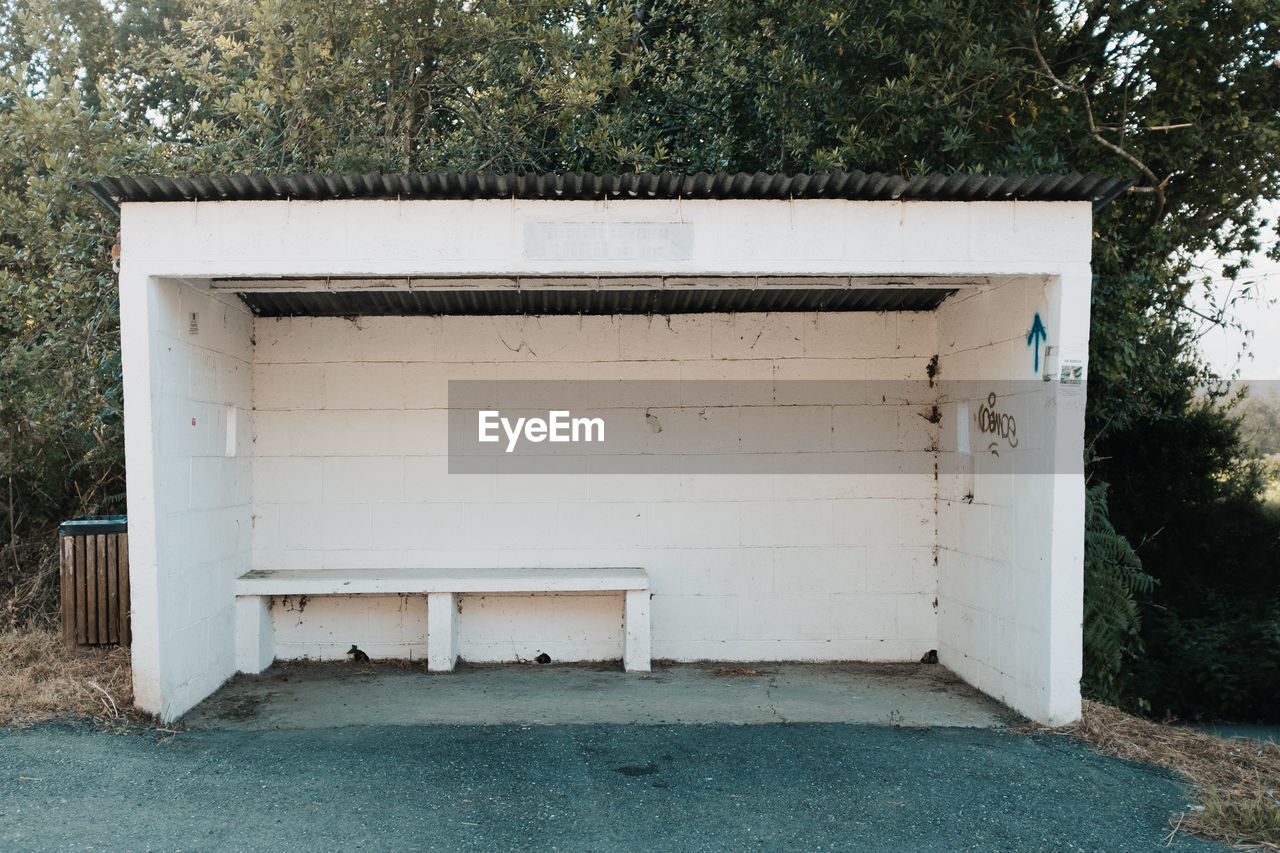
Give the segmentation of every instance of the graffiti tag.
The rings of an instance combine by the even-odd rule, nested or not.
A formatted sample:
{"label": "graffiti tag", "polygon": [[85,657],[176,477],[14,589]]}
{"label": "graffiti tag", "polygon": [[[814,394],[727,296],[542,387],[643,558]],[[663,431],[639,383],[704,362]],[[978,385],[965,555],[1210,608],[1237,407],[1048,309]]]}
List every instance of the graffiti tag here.
{"label": "graffiti tag", "polygon": [[[1006,412],[999,412],[996,408],[997,395],[993,392],[988,395],[986,404],[979,406],[977,414],[978,432],[995,436],[1007,443],[1010,448],[1018,447],[1017,427],[1015,418]],[[988,449],[994,456],[999,456],[998,449],[999,441],[990,441]]]}

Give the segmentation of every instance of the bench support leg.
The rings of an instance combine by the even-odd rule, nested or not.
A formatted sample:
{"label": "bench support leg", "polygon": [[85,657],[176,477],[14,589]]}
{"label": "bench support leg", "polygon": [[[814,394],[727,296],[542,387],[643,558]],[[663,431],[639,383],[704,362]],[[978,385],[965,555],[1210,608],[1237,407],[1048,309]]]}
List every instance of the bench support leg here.
{"label": "bench support leg", "polygon": [[236,665],[238,671],[251,674],[260,673],[271,665],[274,659],[274,632],[270,609],[270,598],[266,596],[238,596],[236,600],[235,619],[236,645]]}
{"label": "bench support leg", "polygon": [[456,595],[452,593],[428,593],[427,598],[427,671],[452,672],[457,659],[457,624]]}
{"label": "bench support leg", "polygon": [[624,613],[624,649],[623,656],[624,670],[631,672],[649,672],[651,667],[650,628],[650,594],[648,590],[633,590],[625,592]]}

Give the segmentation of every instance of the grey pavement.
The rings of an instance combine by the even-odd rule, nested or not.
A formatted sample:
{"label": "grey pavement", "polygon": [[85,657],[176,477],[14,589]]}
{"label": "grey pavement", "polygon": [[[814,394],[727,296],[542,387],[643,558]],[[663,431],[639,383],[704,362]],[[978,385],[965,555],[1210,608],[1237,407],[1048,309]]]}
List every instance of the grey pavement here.
{"label": "grey pavement", "polygon": [[[1187,808],[1187,788],[1169,772],[1105,757],[1069,737],[1002,726],[999,706],[952,685],[927,686],[947,675],[934,666],[890,678],[874,690],[853,676],[824,693],[793,668],[773,665],[672,668],[657,685],[591,668],[484,668],[445,677],[375,666],[367,672],[330,666],[276,668],[255,679],[236,679],[189,718],[194,728],[174,734],[136,728],[113,733],[67,722],[0,731],[0,850],[802,850],[1197,851],[1227,848],[1180,834],[1166,847],[1170,815]],[[384,697],[416,691],[424,704],[449,709],[437,696],[452,690],[491,696],[489,717],[542,716],[558,697],[563,718],[538,724],[472,723],[351,724]],[[649,715],[694,717],[719,701],[719,722],[675,724],[584,722],[594,705],[608,718],[623,704],[612,692],[666,687],[664,704],[648,696]],[[847,710],[877,692],[898,710],[891,725],[850,722],[770,722],[767,715],[843,702]],[[912,723],[905,709],[923,692],[948,713],[973,717],[969,726]],[[300,719],[290,696],[299,702],[326,699],[331,726]],[[680,710],[679,695],[706,693]],[[482,708],[473,696],[450,710]]]}

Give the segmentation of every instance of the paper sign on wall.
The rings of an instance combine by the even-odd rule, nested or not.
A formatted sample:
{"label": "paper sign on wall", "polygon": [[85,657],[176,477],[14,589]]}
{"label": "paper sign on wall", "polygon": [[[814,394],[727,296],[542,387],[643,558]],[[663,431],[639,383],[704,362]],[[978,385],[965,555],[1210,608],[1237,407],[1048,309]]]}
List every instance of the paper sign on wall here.
{"label": "paper sign on wall", "polygon": [[1059,386],[1062,392],[1072,397],[1084,397],[1087,380],[1087,356],[1084,347],[1072,347],[1063,351],[1058,364],[1057,374]]}
{"label": "paper sign on wall", "polygon": [[1084,380],[1084,362],[1080,359],[1065,359],[1064,357],[1060,365],[1060,383],[1063,385],[1082,385]]}

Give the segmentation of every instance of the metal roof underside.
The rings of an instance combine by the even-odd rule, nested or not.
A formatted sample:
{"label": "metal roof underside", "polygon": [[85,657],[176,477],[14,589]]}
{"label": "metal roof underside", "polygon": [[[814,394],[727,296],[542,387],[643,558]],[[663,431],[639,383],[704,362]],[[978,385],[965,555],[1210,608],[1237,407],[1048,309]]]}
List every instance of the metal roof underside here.
{"label": "metal roof underside", "polygon": [[380,289],[307,291],[243,291],[237,293],[255,315],[265,317],[310,316],[509,315],[587,314],[591,315],[759,312],[862,311],[933,311],[955,288],[895,286],[856,288],[680,289],[613,289],[601,290],[536,288],[524,290],[472,289],[393,290]]}
{"label": "metal roof underside", "polygon": [[140,176],[106,177],[84,185],[95,197],[117,210],[117,203],[248,200],[429,199],[542,199],[585,200],[638,198],[661,199],[805,199],[961,201],[1090,201],[1095,211],[1132,185],[1132,180],[1074,173],[1050,175],[995,175],[965,174],[904,177],[879,173],[835,172],[796,175],[728,173],[528,174],[517,175],[464,172],[263,175],[245,174],[178,177]]}

